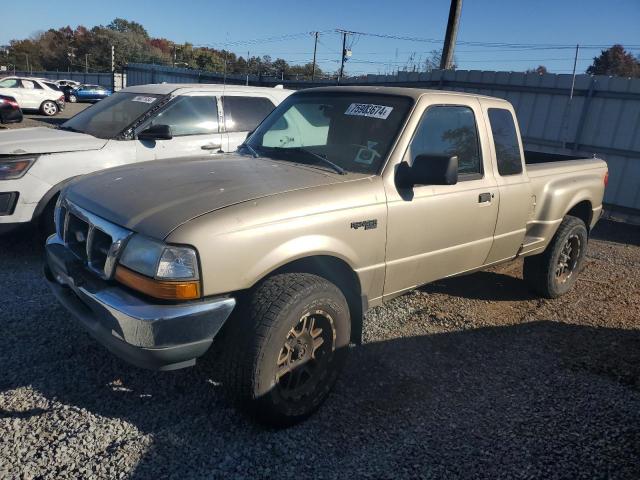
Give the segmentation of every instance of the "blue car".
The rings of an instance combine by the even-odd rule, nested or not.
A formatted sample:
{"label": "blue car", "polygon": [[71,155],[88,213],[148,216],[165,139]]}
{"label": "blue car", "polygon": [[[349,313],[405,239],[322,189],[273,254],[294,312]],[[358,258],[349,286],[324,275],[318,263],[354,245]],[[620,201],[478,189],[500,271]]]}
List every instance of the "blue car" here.
{"label": "blue car", "polygon": [[82,102],[93,102],[98,101],[111,95],[112,91],[105,87],[98,85],[80,85],[69,92],[69,103]]}

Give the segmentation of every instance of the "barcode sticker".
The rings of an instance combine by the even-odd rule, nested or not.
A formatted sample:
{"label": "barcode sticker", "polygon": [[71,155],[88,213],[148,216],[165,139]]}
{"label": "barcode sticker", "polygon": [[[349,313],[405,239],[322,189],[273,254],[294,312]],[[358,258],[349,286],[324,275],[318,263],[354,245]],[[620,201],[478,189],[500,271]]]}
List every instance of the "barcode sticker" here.
{"label": "barcode sticker", "polygon": [[360,116],[376,118],[381,119],[387,119],[393,109],[393,107],[379,105],[369,104],[352,103],[345,112],[346,115]]}
{"label": "barcode sticker", "polygon": [[143,96],[137,96],[132,99],[133,102],[138,102],[150,104],[154,102],[156,99],[155,97]]}

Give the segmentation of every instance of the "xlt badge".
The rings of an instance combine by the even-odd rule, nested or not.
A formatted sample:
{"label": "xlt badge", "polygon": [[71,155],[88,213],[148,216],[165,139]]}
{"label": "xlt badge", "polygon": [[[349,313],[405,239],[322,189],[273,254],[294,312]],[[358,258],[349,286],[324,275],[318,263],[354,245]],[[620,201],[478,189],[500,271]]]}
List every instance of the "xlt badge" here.
{"label": "xlt badge", "polygon": [[364,230],[368,230],[377,228],[377,219],[370,219],[372,220],[367,220],[355,222],[352,222],[350,226],[351,226],[352,229],[358,229],[364,227]]}

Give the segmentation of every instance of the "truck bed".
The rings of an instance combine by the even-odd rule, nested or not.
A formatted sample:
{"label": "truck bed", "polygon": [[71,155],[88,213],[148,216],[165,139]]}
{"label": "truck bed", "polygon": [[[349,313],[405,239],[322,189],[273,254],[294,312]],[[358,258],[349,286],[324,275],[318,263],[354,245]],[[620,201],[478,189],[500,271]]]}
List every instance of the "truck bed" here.
{"label": "truck bed", "polygon": [[542,163],[548,163],[584,159],[585,157],[553,153],[549,153],[530,150],[525,150],[524,152],[526,165],[532,165]]}
{"label": "truck bed", "polygon": [[600,215],[602,207],[603,184],[607,169],[606,161],[596,158],[587,158],[565,155],[525,151],[525,160],[533,198],[533,210],[526,227],[526,233],[522,253],[537,253],[545,248],[566,213],[565,208],[579,205],[589,227],[593,225]]}

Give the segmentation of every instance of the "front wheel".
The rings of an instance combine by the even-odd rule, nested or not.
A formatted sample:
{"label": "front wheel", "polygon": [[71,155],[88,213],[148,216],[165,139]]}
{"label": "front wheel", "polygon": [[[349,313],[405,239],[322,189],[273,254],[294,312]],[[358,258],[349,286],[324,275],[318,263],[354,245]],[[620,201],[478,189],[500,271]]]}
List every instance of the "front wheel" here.
{"label": "front wheel", "polygon": [[40,110],[43,115],[48,116],[53,116],[58,113],[58,107],[56,103],[52,101],[46,101],[42,103],[41,108]]}
{"label": "front wheel", "polygon": [[302,273],[279,274],[267,279],[252,292],[245,308],[241,308],[238,317],[230,319],[229,332],[225,339],[225,376],[223,384],[231,399],[245,411],[262,423],[278,427],[289,426],[304,420],[321,405],[328,395],[344,365],[350,337],[350,317],[348,304],[342,292],[332,283],[315,275]]}
{"label": "front wheel", "polygon": [[70,96],[69,94],[69,102],[71,103],[75,103],[77,102],[77,98],[76,95],[71,94]]}
{"label": "front wheel", "polygon": [[557,298],[570,290],[575,283],[583,265],[588,241],[588,235],[586,225],[580,218],[566,215],[552,240],[542,254],[531,256],[524,259],[523,277],[532,289],[543,296],[549,298]]}

